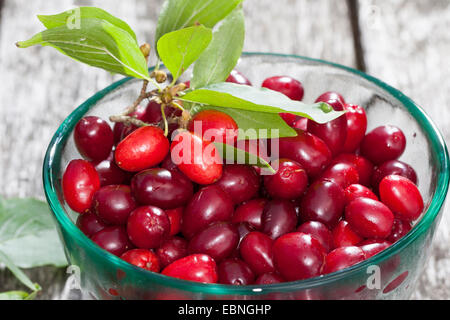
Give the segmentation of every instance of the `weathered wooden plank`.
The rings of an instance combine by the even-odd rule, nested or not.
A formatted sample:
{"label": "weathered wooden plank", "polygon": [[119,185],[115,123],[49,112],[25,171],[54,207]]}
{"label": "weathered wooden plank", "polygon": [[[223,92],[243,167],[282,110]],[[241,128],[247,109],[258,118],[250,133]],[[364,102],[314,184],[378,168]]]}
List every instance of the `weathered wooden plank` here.
{"label": "weathered wooden plank", "polygon": [[[447,78],[450,67],[450,61],[447,56],[450,51],[450,2],[446,0],[427,1],[411,0],[384,1],[379,0],[360,0],[360,23],[362,34],[362,42],[365,52],[365,58],[368,72],[399,89],[422,106],[440,128],[446,140],[450,142],[450,111],[447,106],[449,98],[450,84]],[[442,220],[434,242],[433,253],[429,263],[420,281],[414,297],[418,299],[450,299],[450,216],[447,208]]]}

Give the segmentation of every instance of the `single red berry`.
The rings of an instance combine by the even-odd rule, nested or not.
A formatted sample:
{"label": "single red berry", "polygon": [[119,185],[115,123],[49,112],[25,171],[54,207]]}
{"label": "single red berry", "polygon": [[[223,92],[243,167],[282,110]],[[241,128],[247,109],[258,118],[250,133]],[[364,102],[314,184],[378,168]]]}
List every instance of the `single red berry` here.
{"label": "single red berry", "polygon": [[349,246],[353,246],[358,244],[364,239],[358,235],[355,231],[354,232],[346,220],[340,220],[336,227],[332,230],[333,240],[333,247],[335,248]]}
{"label": "single red berry", "polygon": [[275,239],[286,233],[294,231],[297,225],[297,217],[294,206],[291,201],[279,199],[275,199],[270,201],[265,205],[261,219],[261,231],[266,234],[273,239]]}
{"label": "single red berry", "polygon": [[295,231],[310,235],[318,241],[322,246],[327,253],[334,247],[332,232],[322,223],[317,221],[309,221],[300,225]]}
{"label": "single red berry", "polygon": [[183,213],[184,211],[184,207],[177,207],[179,208],[171,209],[166,209],[165,212],[169,219],[170,223],[170,230],[169,235],[172,236],[178,234],[181,230],[181,226]]}
{"label": "single red berry", "polygon": [[317,276],[319,276],[322,269],[326,253],[324,249],[318,241],[310,235],[299,232],[293,232],[282,236],[275,241],[273,245],[273,257],[276,268],[283,278],[289,281],[301,280]]}
{"label": "single red berry", "polygon": [[84,213],[79,215],[77,218],[76,224],[79,229],[87,236],[89,237],[108,226],[102,221],[93,213],[90,211]]}
{"label": "single red berry", "polygon": [[364,251],[360,248],[356,246],[348,246],[344,247],[337,248],[332,251],[328,253],[325,259],[325,264],[323,270],[323,274],[326,274],[338,271],[349,267],[365,260],[365,255]]}
{"label": "single red berry", "polygon": [[154,166],[160,163],[164,159],[168,152],[169,148],[169,140],[164,136],[164,132],[159,128],[151,126],[144,126],[136,130],[120,142],[117,147],[115,153],[115,159],[116,163],[121,169],[134,172],[143,170]]}
{"label": "single red berry", "polygon": [[306,172],[302,166],[298,162],[287,159],[280,159],[272,163],[272,167],[277,168],[276,174],[264,176],[264,185],[268,193],[275,198],[291,200],[300,197],[306,190],[308,183],[308,177]]}
{"label": "single red berry", "polygon": [[163,242],[161,246],[156,249],[156,253],[160,262],[161,268],[165,268],[165,267],[173,262],[182,258],[188,255],[188,242],[184,239],[180,237],[172,237]]}
{"label": "single red berry", "polygon": [[94,234],[91,238],[92,241],[102,248],[113,254],[117,256],[121,256],[124,252],[132,248],[132,245],[129,240],[127,234],[126,229],[122,226],[109,226],[111,227],[106,227]]}
{"label": "single red berry", "polygon": [[233,258],[231,259],[227,259],[221,262],[218,266],[218,275],[219,283],[223,284],[234,285],[252,285],[256,277],[250,268],[245,262],[239,259]]}
{"label": "single red berry", "polygon": [[383,178],[389,175],[397,175],[402,176],[408,179],[417,185],[417,175],[414,169],[409,165],[401,161],[395,160],[391,160],[383,163],[378,166],[374,169],[373,174],[371,179],[371,183],[373,190],[378,193],[379,189],[379,184]]}
{"label": "single red berry", "polygon": [[401,156],[404,151],[406,144],[406,139],[404,133],[397,127],[390,125],[383,125],[385,126],[380,126],[374,129],[366,135],[361,143],[361,154],[369,159],[373,163],[377,165],[389,160],[394,160]]}
{"label": "single red berry", "polygon": [[203,110],[194,115],[188,125],[188,130],[198,136],[202,137],[206,141],[213,141],[223,143],[232,144],[237,141],[238,133],[238,126],[232,117],[223,112],[215,110]]}
{"label": "single red berry", "polygon": [[345,217],[349,224],[352,230],[362,237],[367,238],[386,238],[390,234],[394,220],[394,216],[390,209],[384,204],[378,201],[368,198],[357,198],[347,205],[345,212]]}
{"label": "single red berry", "polygon": [[392,229],[390,234],[387,239],[389,242],[394,243],[396,242],[408,233],[412,228],[410,222],[398,219],[394,219],[394,221]]}
{"label": "single red berry", "polygon": [[218,279],[217,271],[217,267],[215,262],[212,258],[207,255],[203,254],[193,254],[180,259],[175,261],[163,269],[162,274],[168,276],[190,281],[200,282],[205,283],[216,283]]}
{"label": "single red berry", "polygon": [[94,116],[86,116],[79,121],[75,127],[74,132],[74,140],[78,150],[82,156],[89,160],[103,160],[107,158],[111,151],[114,143],[114,139],[112,129],[106,121]]}
{"label": "single red berry", "polygon": [[294,127],[294,126],[296,122],[299,117],[300,116],[294,115],[296,114],[286,113],[279,113],[279,115],[289,126]]}
{"label": "single red berry", "polygon": [[292,100],[298,100],[298,101],[302,100],[304,94],[304,90],[302,84],[297,80],[291,77],[287,76],[275,76],[267,78],[263,82],[261,86],[275,91],[281,92]]}
{"label": "single red berry", "polygon": [[424,205],[422,197],[416,185],[408,179],[404,177],[396,175],[391,175],[384,177],[379,186],[380,197],[381,201],[389,207],[398,219],[399,218],[408,221],[413,221],[417,219],[424,209]]}
{"label": "single red berry", "polygon": [[331,165],[321,174],[319,179],[332,181],[339,185],[343,189],[347,188],[349,185],[359,183],[359,175],[357,169],[352,165],[345,163],[337,163]]}
{"label": "single red berry", "polygon": [[141,268],[154,272],[160,272],[160,265],[158,257],[150,250],[142,249],[133,249],[121,254],[121,258],[129,263]]}
{"label": "single red berry", "polygon": [[344,190],[345,194],[346,204],[350,204],[349,203],[357,198],[363,197],[370,198],[374,200],[379,200],[377,196],[368,188],[362,185],[358,184],[351,184]]}
{"label": "single red berry", "polygon": [[391,244],[389,241],[383,240],[374,239],[372,240],[366,240],[360,243],[359,246],[364,252],[367,259],[388,248]]}
{"label": "single red berry", "polygon": [[170,227],[170,220],[162,209],[152,206],[142,206],[134,210],[130,215],[128,219],[127,228],[128,235],[132,243],[139,248],[148,249],[157,248],[169,237]]}
{"label": "single red berry", "polygon": [[345,142],[342,151],[345,152],[354,152],[359,146],[363,138],[364,138],[367,127],[367,117],[364,108],[357,105],[345,104],[344,109],[346,110],[347,128],[347,133]]}
{"label": "single red berry", "polygon": [[265,206],[267,202],[267,200],[263,198],[257,198],[259,199],[254,199],[244,203],[238,206],[235,211],[231,220],[232,223],[237,224],[244,222],[248,223],[251,226],[257,230],[261,228],[261,217]]}
{"label": "single red berry", "polygon": [[258,231],[254,231],[247,234],[242,240],[240,244],[240,254],[242,258],[250,267],[255,274],[259,275],[270,272],[274,272],[275,270],[272,258],[272,248],[273,240],[268,236]]}
{"label": "single red berry", "polygon": [[346,103],[342,95],[336,92],[330,91],[329,91],[322,94],[318,97],[316,98],[315,102],[326,102],[332,100],[339,100],[344,106]]}
{"label": "single red berry", "polygon": [[111,152],[107,159],[99,161],[92,162],[99,176],[101,186],[123,184],[126,182],[129,177],[129,173],[124,171],[117,166],[114,160],[114,152]]}
{"label": "single red berry", "polygon": [[187,131],[182,131],[175,136],[171,146],[171,153],[172,161],[178,166],[179,170],[185,174],[189,179],[199,184],[203,184],[204,185],[213,183],[221,177],[222,173],[222,160],[214,144],[210,142],[202,140],[201,138]]}
{"label": "single red berry", "polygon": [[70,161],[62,177],[62,186],[64,198],[69,207],[76,212],[82,213],[88,210],[91,206],[94,194],[100,187],[100,182],[98,174],[92,164],[85,160],[78,159]]}
{"label": "single red berry", "polygon": [[212,223],[222,221],[229,221],[233,214],[233,204],[229,196],[218,186],[208,186],[201,189],[196,193],[194,195],[190,201],[186,206],[182,221],[182,232],[185,237],[189,239],[193,237],[198,232],[202,230]]}
{"label": "single red berry", "polygon": [[229,82],[243,85],[247,85],[251,86],[252,85],[251,83],[243,74],[236,70],[232,70],[229,76],[227,77],[226,82]]}
{"label": "single red berry", "polygon": [[255,281],[254,284],[259,285],[263,285],[281,283],[286,281],[281,277],[281,276],[276,273],[263,273],[265,274],[261,274]]}
{"label": "single red berry", "polygon": [[359,183],[365,186],[370,186],[370,183],[374,166],[370,161],[363,157],[359,155],[348,153],[342,153],[333,159],[330,166],[336,164],[341,163],[345,163],[354,166],[358,172],[359,179]]}
{"label": "single red berry", "polygon": [[92,211],[101,219],[109,224],[120,225],[125,224],[130,214],[137,206],[135,201],[131,193],[130,187],[125,185],[110,185],[100,188],[94,195],[92,205]]}

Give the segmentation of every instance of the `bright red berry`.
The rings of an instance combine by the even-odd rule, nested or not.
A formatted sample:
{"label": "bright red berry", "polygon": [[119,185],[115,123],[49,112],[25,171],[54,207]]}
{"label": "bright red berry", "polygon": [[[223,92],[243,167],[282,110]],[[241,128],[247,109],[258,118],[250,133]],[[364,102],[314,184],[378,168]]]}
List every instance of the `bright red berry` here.
{"label": "bright red berry", "polygon": [[188,242],[184,238],[178,237],[172,237],[163,242],[160,247],[156,249],[156,253],[160,262],[161,268],[165,268],[165,267],[173,262],[182,258],[188,255]]}
{"label": "bright red berry", "polygon": [[414,169],[409,165],[401,161],[397,160],[391,160],[383,163],[378,166],[374,169],[373,174],[371,179],[371,183],[373,190],[378,193],[379,189],[379,184],[383,178],[389,175],[397,175],[402,176],[408,179],[415,184],[417,184],[417,175]]}
{"label": "bright red berry", "polygon": [[304,94],[304,90],[302,84],[297,80],[291,77],[287,76],[276,76],[265,79],[261,86],[275,91],[281,92],[292,100],[298,100],[298,101],[302,100]]}
{"label": "bright red berry", "polygon": [[206,283],[216,283],[218,279],[217,271],[217,267],[215,262],[212,258],[207,255],[203,254],[193,254],[180,259],[175,261],[162,270],[162,274],[168,276],[185,280]]}
{"label": "bright red berry", "polygon": [[273,198],[286,199],[288,200],[300,197],[306,190],[308,183],[308,177],[306,172],[302,166],[298,162],[287,159],[280,159],[272,163],[272,167],[278,168],[275,174],[264,176],[264,185],[267,191]]}
{"label": "bright red berry", "polygon": [[337,163],[331,165],[321,174],[319,179],[332,181],[339,185],[343,189],[347,188],[349,185],[359,183],[359,175],[357,169],[353,166],[349,164],[345,163]]}
{"label": "bright red berry", "polygon": [[347,247],[342,247],[335,249],[328,254],[325,259],[325,263],[323,273],[326,274],[338,271],[349,267],[363,261],[366,257],[364,252],[361,248],[354,246],[345,246]]}
{"label": "bright red berry", "polygon": [[273,240],[268,236],[260,232],[255,231],[247,234],[242,240],[240,244],[240,254],[242,258],[250,267],[255,274],[259,275],[270,272],[274,272],[275,270],[272,258],[272,248]]}
{"label": "bright red berry", "polygon": [[362,185],[358,184],[351,184],[344,190],[345,194],[346,204],[350,204],[349,203],[357,198],[363,197],[370,198],[374,200],[379,200],[377,196],[368,188]]}
{"label": "bright red berry", "polygon": [[383,240],[373,239],[375,240],[367,240],[360,243],[359,246],[364,252],[367,259],[388,248],[391,244],[389,241]]}
{"label": "bright red berry", "polygon": [[394,243],[400,239],[408,233],[412,228],[410,222],[398,219],[395,219],[393,225],[391,232],[387,239],[389,242]]}
{"label": "bright red berry", "polygon": [[194,115],[188,125],[188,130],[196,135],[202,137],[206,141],[213,141],[222,143],[233,144],[237,140],[238,134],[238,126],[232,117],[223,112],[215,110],[203,110]]}
{"label": "bright red berry", "polygon": [[371,180],[372,175],[374,166],[370,161],[363,157],[359,155],[348,153],[342,153],[336,157],[331,161],[331,165],[341,163],[345,163],[354,166],[358,172],[359,179],[359,183],[365,186],[370,186]]}
{"label": "bright red berry", "polygon": [[218,273],[219,283],[233,285],[248,285],[253,284],[255,278],[254,274],[248,265],[243,261],[239,259],[234,258],[232,259],[227,259],[221,262],[218,267]]}
{"label": "bright red berry", "polygon": [[139,248],[148,249],[158,248],[169,236],[170,228],[170,220],[162,209],[152,206],[142,206],[134,210],[129,216],[127,224],[127,231],[131,242]]}
{"label": "bright red berry", "polygon": [[257,230],[261,228],[261,217],[265,206],[268,200],[263,198],[257,198],[259,199],[254,199],[244,203],[238,206],[235,211],[232,218],[232,223],[237,224],[244,222],[248,223],[250,225]]}
{"label": "bright red berry", "polygon": [[229,82],[243,85],[247,85],[251,86],[252,85],[251,83],[243,74],[236,70],[232,70],[230,74],[226,80],[226,82]]}
{"label": "bright red berry", "polygon": [[165,212],[169,219],[170,223],[170,230],[169,235],[172,236],[178,234],[181,230],[181,226],[182,218],[184,210],[184,207],[177,207],[179,208],[171,209],[166,209]]}
{"label": "bright red berry", "polygon": [[261,227],[261,231],[266,234],[273,239],[275,239],[286,233],[294,231],[297,224],[297,217],[294,206],[291,201],[279,199],[275,199],[270,201],[265,205],[261,219],[262,222]]}
{"label": "bright red berry", "polygon": [[298,227],[296,231],[311,235],[314,238],[320,243],[326,252],[329,252],[333,247],[333,237],[331,232],[323,223],[316,221],[309,221],[302,224]]}
{"label": "bright red berry", "polygon": [[130,187],[125,185],[109,185],[101,188],[94,194],[92,206],[92,211],[101,219],[109,224],[120,225],[125,224],[130,214],[137,206],[135,201],[131,193]]}
{"label": "bright red berry", "polygon": [[364,138],[367,127],[367,117],[364,108],[357,105],[345,104],[344,108],[346,112],[347,126],[347,133],[345,142],[342,151],[347,152],[354,152],[359,146],[363,138]]}
{"label": "bright red berry", "polygon": [[142,249],[133,249],[121,254],[121,258],[129,263],[141,268],[154,272],[160,272],[160,265],[158,257],[150,250]]}
{"label": "bright red berry", "polygon": [[336,227],[332,230],[334,248],[357,245],[359,243],[364,239],[358,235],[355,231],[353,231],[348,222],[344,220],[340,220]]}
{"label": "bright red berry", "polygon": [[369,159],[373,164],[380,164],[389,160],[394,160],[401,156],[406,146],[406,139],[404,133],[397,127],[390,125],[383,125],[385,126],[380,126],[374,129],[366,135],[361,144],[361,154]]}

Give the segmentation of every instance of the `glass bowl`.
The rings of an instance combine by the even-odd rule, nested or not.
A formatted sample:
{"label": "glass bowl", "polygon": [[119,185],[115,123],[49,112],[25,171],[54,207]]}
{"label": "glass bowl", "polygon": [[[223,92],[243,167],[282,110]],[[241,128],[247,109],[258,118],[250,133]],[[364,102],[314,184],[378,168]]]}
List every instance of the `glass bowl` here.
{"label": "glass bowl", "polygon": [[236,68],[250,79],[258,87],[266,77],[274,75],[288,75],[300,80],[305,88],[304,102],[312,102],[321,93],[332,90],[339,92],[350,102],[365,107],[368,115],[368,130],[383,124],[397,125],[403,130],[407,138],[407,147],[401,159],[414,167],[418,175],[419,187],[425,202],[425,212],[407,235],[384,251],[361,263],[335,273],[306,280],[263,286],[254,285],[241,287],[215,284],[204,284],[181,280],[150,272],[131,265],[98,247],[75,226],[76,214],[69,209],[62,196],[61,183],[62,172],[71,159],[80,158],[74,144],[72,132],[76,123],[85,115],[96,115],[106,119],[109,115],[118,113],[131,103],[138,93],[141,83],[135,79],[125,78],[96,93],[68,116],[56,132],[49,146],[44,160],[43,171],[45,194],[56,221],[69,263],[79,267],[82,290],[94,299],[405,299],[410,297],[430,255],[432,241],[443,211],[443,205],[447,193],[449,176],[449,164],[447,148],[439,131],[423,110],[402,93],[379,80],[354,69],[321,60],[289,55],[254,53],[244,53]]}

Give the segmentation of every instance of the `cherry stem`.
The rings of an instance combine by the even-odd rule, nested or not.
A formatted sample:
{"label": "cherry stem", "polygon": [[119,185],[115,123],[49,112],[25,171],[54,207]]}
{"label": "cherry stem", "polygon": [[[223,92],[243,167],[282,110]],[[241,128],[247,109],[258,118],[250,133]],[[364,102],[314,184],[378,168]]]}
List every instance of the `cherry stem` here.
{"label": "cherry stem", "polygon": [[161,105],[161,112],[164,124],[164,134],[167,138],[168,132],[168,123],[165,113],[165,105],[163,102]]}

